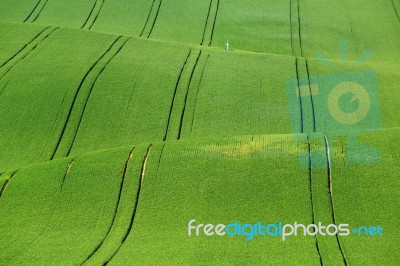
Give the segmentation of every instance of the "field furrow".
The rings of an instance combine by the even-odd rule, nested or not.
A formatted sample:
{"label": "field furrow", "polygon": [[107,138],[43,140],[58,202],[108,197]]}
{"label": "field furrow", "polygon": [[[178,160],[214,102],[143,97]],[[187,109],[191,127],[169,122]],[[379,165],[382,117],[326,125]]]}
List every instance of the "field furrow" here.
{"label": "field furrow", "polygon": [[56,157],[58,152],[63,156],[68,156],[72,149],[81,124],[84,113],[93,89],[99,77],[111,61],[120,51],[129,39],[130,38],[119,36],[114,41],[108,48],[89,69],[81,81],[76,91],[60,136],[52,156],[52,159]]}
{"label": "field furrow", "polygon": [[[122,170],[122,174],[117,202],[111,224],[107,232],[104,236],[101,241],[87,257],[82,264],[90,264],[91,261],[93,265],[94,261],[100,262],[99,259],[103,259],[102,264],[106,263],[105,262],[106,258],[101,258],[101,253],[104,253],[104,246],[108,245],[106,243],[111,241],[112,243],[119,238],[115,236],[115,227],[118,226],[120,227],[122,224],[119,220],[122,212],[124,212],[123,208],[128,208],[124,204],[123,199],[125,198],[125,194],[129,193],[126,187],[132,188],[127,181],[129,177],[127,177],[128,173],[127,172],[129,164],[133,156],[135,150],[134,146],[130,151],[127,159]],[[116,232],[121,231],[121,228],[118,228]],[[122,194],[124,191],[124,195]]]}
{"label": "field furrow", "polygon": [[[308,158],[308,166],[309,186],[310,198],[311,208],[312,220],[312,224],[316,224],[317,223],[316,219],[315,210],[315,202],[314,198],[315,196],[313,191],[314,186],[313,173],[313,160],[312,155],[311,144],[309,136],[307,134],[307,142],[308,152],[307,150]],[[320,249],[320,245],[317,236],[315,236],[315,244],[316,248],[320,261],[320,266],[324,265],[323,260]]]}
{"label": "field furrow", "polygon": [[[96,1],[98,0],[96,0],[93,5],[92,9],[91,9],[89,14],[82,26],[81,29],[88,29],[92,27],[94,23],[94,18],[91,16],[97,17],[101,9],[102,8],[98,8],[99,4],[97,3],[101,2],[101,5],[99,6],[102,6],[104,2],[104,0]],[[91,25],[88,25],[89,24]]]}
{"label": "field furrow", "polygon": [[0,69],[0,80],[10,72],[16,65],[22,61],[42,43],[59,28],[55,28],[47,27],[37,35],[14,56],[4,64],[2,66]]}
{"label": "field furrow", "polygon": [[[332,164],[330,146],[328,139],[326,135],[324,135],[323,138],[325,149],[326,158],[327,166],[328,185],[329,197],[332,213],[332,220],[333,224],[339,224],[336,222],[338,222],[336,218],[334,200],[333,193],[332,172]],[[342,257],[344,265],[347,265],[347,262],[341,242],[338,234],[337,233],[335,237],[337,242],[337,243]]]}
{"label": "field furrow", "polygon": [[32,23],[36,21],[42,12],[43,10],[46,6],[48,2],[48,0],[40,0],[35,6],[34,8],[28,16],[24,21],[24,23]]}
{"label": "field furrow", "polygon": [[[124,246],[125,242],[131,234],[132,229],[134,225],[140,197],[140,195],[146,170],[146,168],[149,156],[152,148],[152,144],[150,144],[147,148],[146,154],[143,158],[141,165],[140,172],[137,189],[136,194],[136,198],[133,211],[130,220],[129,226],[126,231],[118,246],[112,254],[107,260],[105,263],[107,264],[112,260],[113,260],[114,256],[117,255],[121,248],[122,247]],[[161,158],[161,153],[160,156]]]}

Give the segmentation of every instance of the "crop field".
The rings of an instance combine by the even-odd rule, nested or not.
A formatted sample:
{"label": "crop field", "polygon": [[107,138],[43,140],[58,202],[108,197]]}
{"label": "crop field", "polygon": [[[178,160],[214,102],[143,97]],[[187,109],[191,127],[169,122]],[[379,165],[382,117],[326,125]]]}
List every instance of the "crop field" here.
{"label": "crop field", "polygon": [[357,265],[400,265],[400,227],[398,211],[400,207],[400,113],[399,108],[400,90],[400,0],[322,0],[238,1],[216,0],[84,0],[0,0],[0,265]]}

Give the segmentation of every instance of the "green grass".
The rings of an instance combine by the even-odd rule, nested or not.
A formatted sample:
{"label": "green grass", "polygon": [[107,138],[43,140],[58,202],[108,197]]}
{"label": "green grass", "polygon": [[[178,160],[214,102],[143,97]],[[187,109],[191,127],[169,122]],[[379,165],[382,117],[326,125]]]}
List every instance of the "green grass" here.
{"label": "green grass", "polygon": [[[139,1],[117,0],[64,1],[56,0],[18,1],[0,0],[0,265],[126,264],[163,265],[187,264],[302,265],[399,265],[398,244],[400,236],[397,220],[400,196],[398,156],[399,114],[398,108],[400,3],[396,0],[346,1],[289,0],[285,1],[169,0]],[[199,223],[266,222],[303,223],[349,223],[352,229],[363,225],[384,227],[384,236],[293,237],[283,241],[279,238],[258,237],[246,242],[245,237],[187,236],[188,222],[194,218]],[[324,99],[335,85],[354,80],[377,93],[369,93],[373,108],[362,125],[339,124],[331,118],[330,105]],[[361,105],[365,95],[353,101],[349,92],[338,103],[348,113]],[[301,98],[295,96],[296,85],[301,85]],[[320,88],[311,95],[309,83]],[[349,134],[357,134],[351,143]],[[230,44],[228,52],[225,46],[228,39]]]}
{"label": "green grass", "polygon": [[[0,133],[0,142],[1,158],[0,169],[4,170],[30,163],[49,160],[55,148],[66,120],[75,93],[88,68],[94,63],[101,52],[107,49],[114,37],[112,36],[91,34],[67,29],[61,29],[54,32],[40,43],[24,58],[15,65],[0,81],[0,88],[3,88],[0,98],[2,107],[0,111],[1,122]],[[64,46],[66,41],[70,46]],[[85,34],[84,38],[80,37]]]}

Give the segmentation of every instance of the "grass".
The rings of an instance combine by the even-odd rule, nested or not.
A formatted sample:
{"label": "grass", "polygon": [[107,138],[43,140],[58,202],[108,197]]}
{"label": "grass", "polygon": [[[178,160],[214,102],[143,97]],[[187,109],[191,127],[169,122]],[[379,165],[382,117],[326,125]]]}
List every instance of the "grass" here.
{"label": "grass", "polygon": [[[19,1],[0,0],[0,179],[0,265],[51,264],[119,265],[123,264],[168,265],[179,264],[356,265],[399,265],[398,245],[400,234],[396,218],[399,207],[398,125],[399,41],[400,3],[396,1],[318,1],[314,0],[254,1],[195,0],[188,2],[173,0],[136,1],[118,0],[65,1],[55,0]],[[352,232],[349,237],[299,236],[286,239],[256,236],[249,242],[243,237],[187,236],[188,222],[194,218],[199,223],[255,223],[259,221],[293,223],[349,223],[352,229],[362,225],[384,227],[383,237],[355,236]],[[331,89],[347,81],[354,81],[368,89],[368,97],[363,94],[355,100],[349,92],[338,100],[340,109],[351,114],[369,97],[372,106],[364,120],[356,125],[337,122],[327,99]]]}

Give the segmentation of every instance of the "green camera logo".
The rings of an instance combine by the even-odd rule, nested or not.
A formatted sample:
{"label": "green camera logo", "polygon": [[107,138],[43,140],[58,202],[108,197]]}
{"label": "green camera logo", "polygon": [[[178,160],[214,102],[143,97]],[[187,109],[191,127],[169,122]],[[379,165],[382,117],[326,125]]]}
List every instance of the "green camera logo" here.
{"label": "green camera logo", "polygon": [[[315,133],[320,132],[328,139],[332,140],[334,137],[343,136],[347,137],[346,150],[348,151],[346,159],[349,164],[367,164],[378,163],[381,158],[380,152],[374,147],[358,143],[358,137],[361,132],[379,130],[382,126],[379,105],[378,90],[376,74],[373,70],[368,69],[315,76],[309,76],[308,65],[307,61],[305,61],[307,72],[306,77],[299,77],[298,62],[296,58],[296,67],[297,77],[287,81],[287,89],[291,119],[292,129],[293,133]],[[301,155],[300,162],[301,167],[311,167],[308,163],[308,154]],[[365,60],[372,54],[368,51],[353,65],[358,65]],[[341,42],[342,57],[346,56],[345,55],[346,42]],[[319,165],[312,164],[312,167],[327,167],[321,158]],[[322,54],[318,54],[318,58],[326,63],[331,64]],[[309,138],[315,136],[315,134],[309,134]],[[326,150],[333,150],[326,146]],[[332,153],[328,155],[332,158]],[[321,145],[327,146],[327,143]]]}

